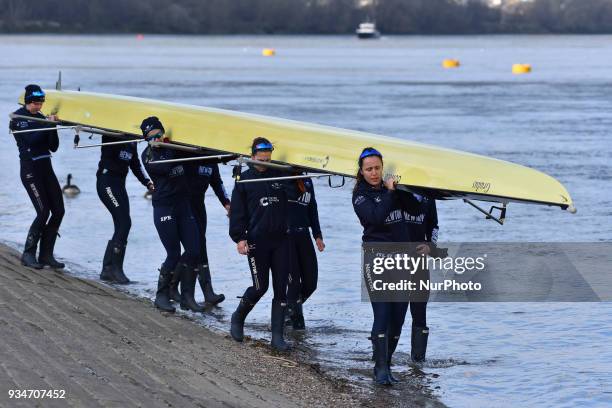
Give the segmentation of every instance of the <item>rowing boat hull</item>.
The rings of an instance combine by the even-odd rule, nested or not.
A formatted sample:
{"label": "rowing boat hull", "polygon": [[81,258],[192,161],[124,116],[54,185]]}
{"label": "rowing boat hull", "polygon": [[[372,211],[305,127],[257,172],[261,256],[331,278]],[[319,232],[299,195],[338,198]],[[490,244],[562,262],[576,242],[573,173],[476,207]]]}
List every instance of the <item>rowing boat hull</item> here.
{"label": "rowing boat hull", "polygon": [[544,173],[521,165],[474,154],[367,133],[245,113],[138,98],[94,93],[48,90],[46,98],[45,113],[57,113],[62,121],[139,135],[141,121],[148,116],[159,116],[173,142],[202,147],[219,152],[250,154],[249,148],[254,137],[264,136],[275,144],[274,160],[305,168],[353,177],[357,169],[356,159],[364,147],[373,146],[384,155],[386,172],[396,176],[401,184],[415,190],[427,191],[439,198],[467,198],[505,203],[520,202],[556,206],[573,211],[574,207],[569,193],[560,182]]}

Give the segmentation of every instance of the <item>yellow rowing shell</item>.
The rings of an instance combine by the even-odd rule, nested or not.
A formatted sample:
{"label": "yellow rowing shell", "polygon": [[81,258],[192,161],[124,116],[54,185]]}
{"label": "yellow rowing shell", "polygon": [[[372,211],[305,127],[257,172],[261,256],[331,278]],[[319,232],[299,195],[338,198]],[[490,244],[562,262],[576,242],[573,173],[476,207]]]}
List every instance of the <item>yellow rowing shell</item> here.
{"label": "yellow rowing shell", "polygon": [[219,152],[250,154],[249,149],[253,138],[263,136],[275,143],[274,160],[298,167],[352,177],[356,173],[358,156],[364,147],[373,146],[384,155],[386,172],[397,177],[400,183],[415,191],[423,191],[439,198],[466,198],[503,203],[518,202],[556,206],[571,211],[575,211],[570,195],[561,183],[545,173],[517,164],[469,153],[362,132],[226,110],[165,102],[139,98],[85,92],[48,90],[46,98],[45,113],[57,113],[62,121],[141,136],[139,125],[146,116],[159,116],[172,142],[202,147]]}

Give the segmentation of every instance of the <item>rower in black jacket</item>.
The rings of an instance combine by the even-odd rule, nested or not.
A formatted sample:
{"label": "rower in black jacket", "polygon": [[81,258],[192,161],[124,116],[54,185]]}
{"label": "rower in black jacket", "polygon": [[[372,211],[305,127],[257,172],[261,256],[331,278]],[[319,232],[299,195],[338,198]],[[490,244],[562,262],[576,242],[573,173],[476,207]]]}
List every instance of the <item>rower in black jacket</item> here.
{"label": "rower in black jacket", "polygon": [[[290,347],[283,339],[284,317],[287,302],[287,283],[291,260],[291,246],[288,239],[287,186],[282,180],[245,183],[236,183],[232,194],[229,233],[233,241],[237,243],[237,249],[240,254],[248,256],[248,263],[251,271],[253,284],[245,291],[239,304],[231,319],[231,336],[237,341],[243,341],[244,319],[268,289],[270,270],[272,274],[274,297],[272,303],[271,319],[272,333],[272,347],[278,350],[287,351]],[[240,180],[264,179],[286,175],[274,169],[259,165],[253,165],[240,175]],[[266,138],[256,138],[251,145],[252,159],[266,162],[270,162],[273,149],[272,145]]]}
{"label": "rower in black jacket", "polygon": [[[187,171],[189,178],[190,199],[191,207],[199,228],[200,246],[200,252],[198,268],[198,280],[206,303],[214,305],[221,303],[226,297],[222,294],[215,294],[213,289],[206,244],[207,216],[205,204],[205,193],[210,185],[219,201],[229,214],[230,206],[230,201],[223,184],[220,174],[218,163],[206,161],[204,162],[186,162],[184,165]],[[176,301],[180,299],[180,294],[178,290],[178,281],[177,276],[174,276],[172,281],[171,294],[172,299]]]}
{"label": "rower in black jacket", "polygon": [[[436,257],[439,256],[445,257],[437,247],[439,229],[436,203],[435,199],[417,194],[412,194],[418,202],[416,206],[404,213],[404,217],[408,228],[408,232],[406,242],[417,243],[423,243],[416,247],[421,250],[424,255]],[[415,362],[422,362],[425,358],[428,339],[429,329],[426,322],[426,312],[427,302],[410,302],[410,308],[412,317],[411,354],[411,359]],[[390,344],[390,350],[393,346],[392,354],[400,338],[401,330],[396,333],[392,333],[389,340]]]}
{"label": "rower in black jacket", "polygon": [[288,200],[289,206],[289,230],[293,253],[287,293],[289,315],[294,330],[305,330],[303,311],[303,304],[316,290],[318,278],[318,268],[317,259],[310,234],[310,230],[320,253],[324,250],[325,246],[322,236],[319,220],[317,204],[312,179],[300,179],[290,184]]}
{"label": "rower in black jacket", "polygon": [[[128,236],[131,226],[129,201],[125,183],[129,168],[142,185],[153,191],[153,182],[144,174],[138,154],[136,142],[127,144],[107,145],[101,147],[101,157],[98,166],[96,187],[99,198],[111,214],[114,226],[114,232],[112,239],[108,241],[103,260],[103,264],[100,279],[122,284],[126,284],[130,282],[124,273],[123,266]],[[102,136],[102,143],[106,144],[117,140],[107,136]]]}
{"label": "rower in black jacket", "polygon": [[[409,242],[420,243],[416,248],[417,255],[429,255],[433,250],[428,244],[420,242],[426,241],[425,235],[421,235],[422,227],[419,223],[425,221],[426,217],[420,214],[423,206],[413,194],[396,190],[394,181],[391,177],[383,182],[383,155],[374,148],[364,148],[358,160],[359,170],[356,177],[357,181],[352,197],[354,210],[363,228],[362,242]],[[387,386],[397,381],[390,371],[391,359],[399,341],[408,306],[408,302],[379,302],[371,301],[374,317],[371,334],[375,365],[374,370],[375,381],[379,384]],[[425,302],[410,302],[410,308],[413,321],[412,352],[413,360],[424,354],[422,337],[415,338],[416,328],[425,328]],[[427,334],[421,329],[420,335]]]}
{"label": "rower in black jacket", "polygon": [[[183,163],[167,163],[155,164],[156,161],[175,159],[178,155],[175,150],[165,147],[149,146],[142,152],[142,161],[155,186],[152,196],[154,222],[161,241],[167,251],[167,256],[160,269],[155,304],[159,309],[171,312],[176,311],[170,301],[170,285],[172,278],[172,274],[181,259],[181,244],[185,250],[182,262],[186,263],[181,278],[181,285],[184,289],[181,294],[181,308],[199,312],[205,310],[195,302],[193,290],[197,273],[197,267],[199,256],[199,233],[197,223],[191,209],[189,198],[188,178]],[[141,129],[147,141],[158,141],[165,135],[163,126],[157,117],[149,117],[142,122]]]}
{"label": "rower in black jacket", "polygon": [[191,188],[191,193],[190,198],[193,212],[199,227],[200,237],[200,259],[198,280],[206,303],[214,304],[215,305],[223,301],[226,297],[222,294],[215,294],[213,289],[206,244],[207,216],[205,202],[205,194],[209,186],[212,188],[216,196],[229,215],[230,207],[230,200],[224,187],[220,174],[218,163],[197,163],[191,162],[193,178],[190,184]]}
{"label": "rower in black jacket", "polygon": [[[36,211],[36,217],[30,227],[21,260],[23,265],[38,269],[48,266],[59,269],[64,268],[64,264],[56,260],[53,255],[54,248],[59,229],[65,212],[62,191],[52,166],[51,159],[51,152],[56,152],[59,146],[59,139],[56,129],[35,131],[36,129],[55,128],[54,124],[20,118],[13,118],[10,123],[10,130],[15,132],[14,136],[18,146],[20,161],[20,174],[22,182]],[[45,92],[37,85],[29,85],[25,87],[24,106],[13,113],[25,117],[58,121],[55,115],[47,117],[40,112],[45,100]],[[40,239],[40,253],[37,261],[36,255]],[[22,132],[33,130],[33,132]]]}

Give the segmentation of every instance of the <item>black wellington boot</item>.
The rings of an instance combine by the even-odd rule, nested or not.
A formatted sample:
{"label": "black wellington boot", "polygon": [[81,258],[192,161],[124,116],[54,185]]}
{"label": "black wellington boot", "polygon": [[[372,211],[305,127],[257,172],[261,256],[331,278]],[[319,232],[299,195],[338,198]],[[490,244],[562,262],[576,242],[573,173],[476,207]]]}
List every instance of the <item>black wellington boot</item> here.
{"label": "black wellington boot", "polygon": [[205,308],[201,306],[196,302],[194,297],[195,289],[195,283],[198,272],[198,268],[190,265],[186,265],[180,279],[181,288],[180,299],[181,297],[180,304],[181,309],[201,313],[205,311]]}
{"label": "black wellington boot", "polygon": [[272,303],[271,320],[272,337],[271,344],[273,348],[279,351],[286,351],[290,350],[291,346],[284,341],[284,336],[285,314],[286,305],[274,299],[273,299]]}
{"label": "black wellington boot", "polygon": [[58,233],[56,229],[45,228],[42,235],[40,244],[39,263],[44,266],[48,266],[54,269],[63,269],[66,264],[59,262],[54,258],[53,253]]}
{"label": "black wellington boot", "polygon": [[230,333],[232,337],[235,341],[242,342],[244,339],[244,324],[247,314],[252,310],[255,305],[248,300],[243,296],[237,308],[233,313],[231,317],[231,326]]}
{"label": "black wellington boot", "polygon": [[386,334],[380,334],[378,335],[372,335],[373,348],[375,357],[374,376],[376,383],[380,385],[392,385],[392,382],[390,378],[388,363],[388,339]]}
{"label": "black wellington boot", "polygon": [[200,264],[199,269],[198,280],[202,291],[204,296],[205,302],[213,305],[217,305],[225,300],[224,294],[215,294],[213,289],[212,284],[210,269],[208,264]]}
{"label": "black wellington boot", "polygon": [[126,276],[123,269],[123,264],[125,256],[126,244],[118,243],[114,242],[112,246],[111,255],[111,267],[112,279],[115,283],[122,284],[127,284],[131,282]]}
{"label": "black wellington boot", "polygon": [[301,331],[305,330],[305,323],[303,313],[303,309],[301,301],[299,301],[291,305],[291,313],[290,317],[292,325],[293,330],[297,331]]}
{"label": "black wellington boot", "polygon": [[103,260],[103,265],[102,270],[100,274],[100,279],[104,281],[113,281],[112,267],[111,254],[112,253],[113,241],[109,240],[106,248]]}
{"label": "black wellington boot", "polygon": [[172,278],[170,284],[170,299],[176,303],[181,303],[181,296],[179,290],[179,282],[180,284],[182,274],[185,272],[185,264],[179,262],[176,267],[172,274]]}
{"label": "black wellington boot", "polygon": [[411,351],[411,357],[414,362],[420,362],[424,361],[426,353],[428,338],[429,331],[428,327],[418,327],[412,326]]}
{"label": "black wellington boot", "polygon": [[21,262],[24,266],[36,269],[41,269],[44,267],[36,260],[36,253],[38,245],[41,235],[40,231],[32,226],[29,231],[27,236],[23,254],[22,253]]}
{"label": "black wellington boot", "polygon": [[170,282],[172,277],[172,271],[162,265],[159,271],[158,285],[157,289],[156,296],[154,303],[155,307],[163,311],[174,313],[175,309],[170,302],[169,293]]}
{"label": "black wellington boot", "polygon": [[391,365],[392,357],[397,347],[400,338],[400,334],[396,336],[389,336],[388,355],[388,359],[389,375],[391,382],[396,383],[400,382],[397,378],[393,376],[391,369]]}

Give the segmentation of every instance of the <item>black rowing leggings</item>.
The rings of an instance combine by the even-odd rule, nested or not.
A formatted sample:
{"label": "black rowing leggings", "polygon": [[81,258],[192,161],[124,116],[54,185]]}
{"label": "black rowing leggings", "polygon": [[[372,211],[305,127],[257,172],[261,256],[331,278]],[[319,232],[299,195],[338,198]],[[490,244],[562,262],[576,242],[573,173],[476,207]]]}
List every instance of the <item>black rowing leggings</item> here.
{"label": "black rowing leggings", "polygon": [[253,283],[245,292],[243,296],[252,303],[257,303],[262,296],[266,293],[269,285],[269,275],[271,270],[273,283],[274,299],[282,303],[287,303],[287,288],[288,276],[291,263],[291,248],[290,241],[287,236],[281,238],[261,240],[253,242],[248,241],[249,247],[248,258],[249,266],[251,271]]}
{"label": "black rowing leggings", "polygon": [[197,224],[191,210],[188,198],[180,198],[172,205],[160,205],[154,206],[154,223],[159,235],[160,239],[166,250],[167,256],[164,262],[164,267],[174,271],[181,257],[181,243],[184,249],[183,260],[189,265],[196,265],[199,258],[199,233]]}
{"label": "black rowing leggings", "polygon": [[313,294],[317,287],[318,275],[318,267],[316,254],[308,228],[303,231],[295,232],[290,235],[293,248],[292,265],[288,281],[287,299],[289,303],[294,303],[298,301],[304,302]]}
{"label": "black rowing leggings", "polygon": [[207,219],[207,215],[206,210],[204,199],[204,194],[197,194],[195,195],[191,195],[190,200],[193,213],[195,218],[198,225],[199,234],[200,250],[200,256],[199,261],[203,264],[208,264],[208,260],[206,242]]}
{"label": "black rowing leggings", "polygon": [[53,169],[50,158],[35,160],[22,160],[20,174],[22,182],[33,204],[37,215],[30,227],[42,232],[45,227],[52,231],[58,231],[60,226],[65,212],[62,191]]}
{"label": "black rowing leggings", "polygon": [[[374,314],[374,321],[372,329],[372,335],[387,334],[388,337],[399,336],[401,333],[408,307],[408,302],[373,302],[371,303]],[[412,326],[419,327],[426,327],[426,302],[410,302],[410,309],[412,317]]]}
{"label": "black rowing leggings", "polygon": [[129,201],[125,185],[125,177],[106,175],[98,175],[96,184],[98,196],[104,205],[111,214],[114,225],[114,232],[112,239],[115,243],[127,244],[128,237],[131,227],[131,223]]}

